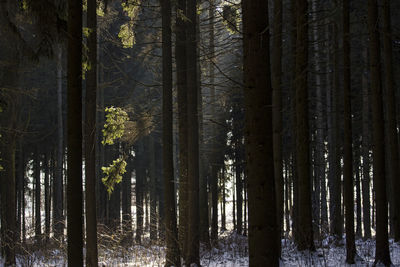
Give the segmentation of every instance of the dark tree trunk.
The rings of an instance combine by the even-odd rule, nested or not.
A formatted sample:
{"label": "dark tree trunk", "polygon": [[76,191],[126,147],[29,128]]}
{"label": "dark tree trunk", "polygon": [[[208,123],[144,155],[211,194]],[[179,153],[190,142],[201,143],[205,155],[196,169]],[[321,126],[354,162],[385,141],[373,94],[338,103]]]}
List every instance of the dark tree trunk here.
{"label": "dark tree trunk", "polygon": [[51,210],[50,207],[51,201],[50,194],[51,196],[50,183],[50,168],[49,163],[48,152],[46,151],[44,155],[43,166],[45,175],[44,180],[45,200],[44,198],[45,208],[45,235],[46,243],[49,239],[50,235],[50,214]]}
{"label": "dark tree trunk", "polygon": [[60,43],[57,48],[58,49],[57,54],[57,104],[58,108],[57,115],[57,144],[55,164],[56,171],[53,180],[53,226],[54,238],[61,241],[63,237],[64,226],[63,213],[63,153],[64,149],[63,142],[63,118],[62,107],[63,105],[62,96],[62,46]]}
{"label": "dark tree trunk", "polygon": [[309,168],[310,164],[309,145],[309,137],[308,101],[307,75],[308,55],[308,18],[307,20],[308,9],[307,0],[297,0],[296,5],[297,15],[296,13],[297,21],[296,62],[296,111],[297,115],[296,124],[296,162],[298,181],[298,209],[299,215],[297,228],[298,232],[298,246],[299,250],[303,250],[307,249],[314,250],[312,222],[311,191],[312,188]]}
{"label": "dark tree trunk", "polygon": [[150,211],[150,239],[154,241],[157,239],[157,217],[156,208],[157,204],[156,195],[156,178],[155,151],[155,143],[154,136],[150,135],[149,139],[149,175],[150,181],[149,185]]}
{"label": "dark tree trunk", "polygon": [[334,53],[333,58],[333,83],[331,96],[332,96],[331,104],[333,116],[332,121],[332,134],[331,139],[332,143],[329,150],[330,157],[329,164],[329,176],[330,202],[330,219],[331,217],[330,233],[338,240],[342,239],[343,225],[343,221],[341,211],[341,166],[340,161],[341,159],[339,130],[340,128],[340,109],[339,102],[340,104],[339,93],[339,58],[338,29],[336,23],[332,23],[333,39],[334,45],[333,49]]}
{"label": "dark tree trunk", "polygon": [[138,144],[136,162],[136,182],[135,186],[136,200],[136,235],[135,239],[138,244],[140,244],[142,240],[143,228],[143,191],[143,183],[145,179],[146,175],[143,159],[144,155],[143,140],[139,140]]}
{"label": "dark tree trunk", "polygon": [[274,161],[275,181],[276,193],[277,215],[277,221],[280,232],[282,232],[283,226],[284,192],[283,170],[282,157],[282,88],[281,90],[282,82],[282,29],[283,9],[281,0],[274,0],[274,10],[272,54],[272,74],[273,102],[273,149]]}
{"label": "dark tree trunk", "polygon": [[370,189],[370,155],[369,136],[370,132],[369,127],[369,116],[370,112],[369,103],[369,88],[368,81],[366,76],[367,70],[367,48],[365,48],[363,52],[364,65],[363,66],[362,82],[363,98],[362,103],[363,107],[362,118],[362,133],[363,131],[362,140],[362,153],[363,163],[362,170],[363,168],[362,183],[362,191],[363,221],[364,239],[368,239],[371,238],[371,213],[370,196],[371,198]]}
{"label": "dark tree trunk", "polygon": [[40,163],[40,156],[38,147],[36,147],[35,150],[34,154],[35,158],[34,163],[35,163],[34,167],[35,187],[35,238],[37,243],[41,243],[41,194]]}
{"label": "dark tree trunk", "polygon": [[185,258],[187,254],[188,211],[188,151],[187,142],[188,135],[187,100],[187,77],[186,46],[187,39],[186,36],[186,23],[183,16],[178,15],[180,11],[186,16],[186,0],[178,0],[176,8],[176,44],[175,53],[177,73],[178,115],[179,141],[179,224],[178,237],[182,256]]}
{"label": "dark tree trunk", "polygon": [[87,3],[87,26],[90,30],[90,34],[87,41],[89,63],[91,67],[87,72],[85,105],[86,109],[85,116],[85,172],[85,200],[86,230],[86,265],[91,267],[98,266],[97,235],[96,193],[96,113],[97,109],[96,104],[97,82],[97,0],[89,0]]}
{"label": "dark tree trunk", "polygon": [[199,90],[197,82],[197,48],[196,30],[197,20],[197,0],[187,0],[187,17],[189,21],[187,24],[187,94],[187,108],[188,130],[187,134],[188,150],[188,204],[189,208],[188,217],[188,243],[187,260],[184,262],[188,265],[195,264],[200,265],[199,246],[199,132],[198,109],[198,90]]}
{"label": "dark tree trunk", "polygon": [[400,191],[400,179],[398,146],[396,116],[396,102],[394,78],[393,67],[392,35],[391,24],[391,19],[390,0],[383,0],[383,33],[384,55],[385,83],[386,92],[385,97],[387,117],[388,142],[389,152],[389,163],[391,178],[389,179],[391,183],[390,186],[392,190],[392,208],[393,214],[391,214],[393,221],[393,232],[395,241],[400,241],[400,194],[396,193]]}
{"label": "dark tree trunk", "polygon": [[67,176],[67,210],[68,218],[67,222],[68,240],[68,266],[83,266],[83,233],[82,229],[83,225],[82,206],[82,76],[82,0],[68,0],[68,61],[67,65],[68,87],[68,113],[67,120],[68,124],[67,128],[68,132],[68,150],[67,159],[68,163]]}
{"label": "dark tree trunk", "polygon": [[351,97],[351,72],[350,49],[350,10],[349,1],[343,1],[343,53],[344,75],[343,86],[344,110],[343,114],[344,118],[344,162],[343,166],[344,180],[344,192],[345,214],[346,249],[347,254],[346,261],[349,264],[354,264],[355,262],[354,258],[356,253],[354,227],[354,194],[353,171],[352,131],[352,120]]}
{"label": "dark tree trunk", "polygon": [[388,210],[386,186],[385,161],[384,122],[382,95],[382,84],[380,60],[380,53],[378,21],[378,6],[376,0],[368,0],[368,19],[369,41],[370,63],[370,71],[372,95],[372,109],[373,131],[373,169],[374,185],[376,197],[376,245],[375,264],[383,264],[389,267],[391,263],[388,240]]}
{"label": "dark tree trunk", "polygon": [[166,249],[166,262],[165,266],[180,266],[180,258],[176,217],[175,196],[175,185],[173,159],[173,121],[172,86],[172,53],[171,30],[171,0],[161,0],[162,20],[162,43],[163,97],[163,153],[163,164],[164,186],[165,217]]}
{"label": "dark tree trunk", "polygon": [[273,116],[272,105],[272,92],[270,76],[269,39],[268,10],[268,1],[257,0],[253,1],[242,1],[244,44],[244,77],[245,87],[244,91],[245,105],[245,137],[248,183],[249,209],[249,266],[279,266],[279,230],[277,224],[276,199],[274,180],[274,159],[272,154],[273,146],[273,129],[272,120]]}

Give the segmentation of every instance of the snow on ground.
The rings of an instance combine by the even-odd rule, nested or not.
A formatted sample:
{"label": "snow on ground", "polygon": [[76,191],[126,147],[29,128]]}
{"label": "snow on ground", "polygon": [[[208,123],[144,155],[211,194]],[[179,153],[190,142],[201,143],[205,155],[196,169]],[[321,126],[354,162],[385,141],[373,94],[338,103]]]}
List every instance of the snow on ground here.
{"label": "snow on ground", "polygon": [[[359,258],[355,265],[346,265],[345,260],[346,254],[345,245],[334,246],[328,238],[316,245],[320,247],[314,252],[299,252],[291,240],[282,240],[282,254],[281,267],[304,267],[308,266],[327,267],[347,266],[362,267],[372,266],[374,261],[375,247],[375,240],[357,240],[356,245]],[[137,245],[127,248],[119,246],[100,247],[99,256],[99,265],[104,266],[150,267],[160,267],[164,266],[165,254],[165,248],[157,245]],[[248,250],[246,237],[239,236],[230,232],[223,234],[218,245],[210,249],[202,247],[201,258],[201,265],[205,267],[237,267],[248,266]],[[55,250],[49,252],[37,252],[18,257],[18,266],[66,266],[65,251]],[[393,243],[392,239],[390,242],[390,250],[392,262],[396,266],[400,266],[400,244]],[[4,266],[4,262],[0,257],[0,266]]]}

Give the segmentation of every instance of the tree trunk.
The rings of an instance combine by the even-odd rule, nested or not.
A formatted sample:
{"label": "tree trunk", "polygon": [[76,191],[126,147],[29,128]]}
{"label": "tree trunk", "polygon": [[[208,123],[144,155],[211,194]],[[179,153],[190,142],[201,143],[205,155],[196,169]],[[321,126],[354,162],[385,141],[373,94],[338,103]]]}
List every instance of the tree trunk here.
{"label": "tree trunk", "polygon": [[298,249],[303,250],[307,249],[314,250],[312,222],[311,191],[311,181],[309,169],[310,164],[309,145],[308,139],[309,139],[308,101],[307,75],[308,57],[308,22],[307,18],[308,10],[307,0],[297,0],[296,11],[297,9],[297,20],[296,63],[296,111],[297,115],[296,124],[296,154],[297,158],[296,162],[298,181],[298,209],[299,214],[298,223]]}
{"label": "tree trunk", "polygon": [[[186,0],[178,0],[176,8],[176,44],[175,53],[177,73],[178,115],[179,147],[179,223],[178,238],[182,255],[185,258],[187,254],[188,211],[188,149],[187,145],[188,131],[187,104],[187,79],[186,44],[187,40],[186,35],[186,23],[182,15],[186,16]],[[179,12],[184,13],[179,16]]]}
{"label": "tree trunk", "polygon": [[332,24],[333,32],[333,40],[334,44],[333,51],[333,83],[331,96],[332,98],[330,102],[331,104],[333,116],[331,122],[332,127],[331,142],[329,152],[330,156],[329,165],[329,179],[330,199],[330,219],[331,217],[330,233],[338,240],[342,240],[343,222],[341,211],[341,166],[340,162],[341,158],[340,153],[340,128],[339,124],[340,120],[339,91],[339,56],[338,31],[337,24],[333,22]]}
{"label": "tree trunk", "polygon": [[85,116],[85,172],[85,200],[86,230],[86,265],[91,267],[94,266],[98,267],[97,234],[96,194],[96,114],[97,108],[96,106],[97,80],[97,4],[96,0],[89,0],[87,3],[87,26],[90,30],[90,34],[87,41],[89,63],[91,67],[87,72],[85,105],[86,109]]}
{"label": "tree trunk", "polygon": [[163,142],[163,164],[164,186],[165,220],[166,246],[166,262],[165,266],[180,266],[180,258],[176,217],[174,177],[173,154],[173,121],[172,86],[172,54],[171,31],[171,0],[161,0],[162,20],[162,55],[163,99],[163,134],[162,138]]}
{"label": "tree trunk", "polygon": [[61,241],[63,237],[64,226],[63,213],[63,147],[63,114],[62,87],[62,46],[60,43],[57,47],[57,103],[58,110],[57,113],[57,141],[55,175],[53,179],[53,226],[54,238]]}
{"label": "tree trunk", "polygon": [[68,218],[67,222],[68,238],[68,266],[83,266],[83,235],[82,228],[83,224],[82,211],[82,76],[82,0],[68,0],[68,62],[67,66],[68,86],[68,114],[67,118],[68,126],[68,150],[67,159],[68,163],[67,176],[67,210]]}
{"label": "tree trunk", "polygon": [[143,159],[144,155],[143,140],[139,140],[138,144],[136,162],[136,183],[135,187],[136,199],[136,235],[135,239],[138,244],[141,244],[143,230],[143,183],[146,176]]}
{"label": "tree trunk", "polygon": [[282,21],[283,15],[282,0],[274,0],[273,40],[272,45],[272,72],[273,106],[273,147],[275,179],[277,212],[277,222],[281,236],[283,227],[284,189],[282,155],[282,88],[281,90],[282,83]]}
{"label": "tree trunk", "polygon": [[386,185],[384,140],[384,122],[382,96],[382,84],[380,60],[380,54],[378,20],[378,6],[376,0],[368,0],[368,18],[369,40],[370,64],[370,71],[372,95],[373,142],[373,173],[376,198],[376,243],[375,264],[383,264],[388,267],[391,263],[388,240],[388,211]]}
{"label": "tree trunk", "polygon": [[49,239],[50,235],[50,211],[51,213],[50,204],[51,200],[50,197],[51,193],[50,188],[50,168],[49,163],[48,152],[46,151],[44,155],[43,166],[45,174],[44,180],[45,200],[44,198],[45,206],[45,233],[46,243]]}
{"label": "tree trunk", "polygon": [[188,138],[187,136],[188,146],[188,204],[189,208],[188,217],[188,247],[186,264],[190,266],[192,264],[200,265],[199,246],[199,133],[198,110],[198,90],[199,90],[197,82],[197,48],[196,30],[197,20],[197,0],[187,0],[187,17],[189,20],[187,28],[187,100]]}
{"label": "tree trunk", "polygon": [[244,78],[245,86],[244,90],[245,106],[245,137],[248,183],[249,211],[249,266],[279,266],[279,230],[277,224],[277,219],[274,170],[274,159],[272,154],[273,146],[273,129],[272,120],[273,116],[272,103],[272,92],[270,76],[269,39],[268,10],[268,1],[256,0],[254,1],[242,1],[244,64]]}
{"label": "tree trunk", "polygon": [[39,153],[38,144],[35,149],[34,155],[35,157],[34,163],[35,163],[34,175],[35,179],[35,239],[38,244],[42,243],[41,242],[41,192],[40,161],[40,157]]}
{"label": "tree trunk", "polygon": [[155,150],[155,143],[154,136],[150,135],[149,138],[149,166],[150,182],[149,186],[150,204],[150,239],[154,241],[157,239],[157,217],[156,208],[157,204],[156,195],[156,177]]}
{"label": "tree trunk", "polygon": [[[384,60],[386,97],[385,102],[386,102],[387,122],[388,139],[389,155],[389,163],[391,178],[389,179],[391,183],[392,192],[399,192],[400,188],[400,179],[398,147],[396,115],[396,102],[394,78],[393,67],[392,35],[391,25],[390,1],[388,0],[383,0],[383,33],[384,55]],[[396,193],[392,193],[392,204],[393,232],[395,241],[400,241],[400,194]]]}
{"label": "tree trunk", "polygon": [[346,262],[349,264],[354,264],[355,262],[354,258],[356,253],[354,227],[354,195],[353,172],[352,132],[352,120],[351,97],[351,72],[350,49],[350,12],[349,1],[343,1],[343,53],[344,75],[343,86],[344,110],[343,114],[344,118],[344,162],[343,166],[344,184],[345,219],[346,245],[346,253],[347,251]]}

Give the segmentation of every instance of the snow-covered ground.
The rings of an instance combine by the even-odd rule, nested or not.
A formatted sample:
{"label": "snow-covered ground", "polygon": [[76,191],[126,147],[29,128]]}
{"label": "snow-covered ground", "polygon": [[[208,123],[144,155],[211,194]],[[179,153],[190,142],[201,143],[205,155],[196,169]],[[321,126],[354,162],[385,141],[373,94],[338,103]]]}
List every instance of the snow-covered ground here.
{"label": "snow-covered ground", "polygon": [[[365,241],[359,240],[356,243],[359,258],[355,265],[346,265],[345,261],[346,253],[344,245],[337,246],[331,245],[328,239],[320,243],[320,247],[314,252],[299,252],[291,241],[287,240],[282,240],[282,258],[280,266],[284,267],[311,266],[331,267],[342,266],[372,266],[374,261],[375,247],[375,240],[369,240]],[[158,267],[164,266],[165,252],[164,247],[156,245],[146,245],[142,246],[136,245],[132,247],[114,246],[110,246],[106,247],[101,245],[99,253],[99,262],[100,266]],[[205,267],[231,267],[248,266],[248,250],[246,237],[239,236],[231,233],[225,233],[216,247],[210,249],[202,248],[201,257],[201,264]],[[54,250],[46,253],[35,253],[22,256],[18,256],[18,266],[66,266],[65,251]],[[395,244],[391,239],[390,244],[390,251],[392,261],[395,266],[400,266],[400,244]],[[4,266],[4,261],[0,258],[0,266]]]}

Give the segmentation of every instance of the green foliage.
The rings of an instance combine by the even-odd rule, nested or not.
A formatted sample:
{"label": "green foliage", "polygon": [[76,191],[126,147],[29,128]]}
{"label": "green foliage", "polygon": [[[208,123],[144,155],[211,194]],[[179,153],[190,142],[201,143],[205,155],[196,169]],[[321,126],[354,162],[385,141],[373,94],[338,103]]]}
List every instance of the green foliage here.
{"label": "green foliage", "polygon": [[103,184],[106,186],[109,197],[110,197],[114,189],[115,185],[121,182],[122,180],[122,176],[126,171],[126,166],[127,164],[123,157],[122,159],[122,157],[112,161],[114,162],[107,167],[102,167],[102,170],[105,175],[105,176],[102,180]]}
{"label": "green foliage", "polygon": [[118,34],[118,38],[119,37],[124,48],[132,48],[135,43],[134,24],[139,12],[140,2],[140,0],[127,0],[121,4],[124,12],[126,16],[127,16],[129,20],[125,23],[120,26],[120,30]]}
{"label": "green foliage", "polygon": [[121,138],[124,134],[125,128],[125,124],[129,119],[127,112],[122,109],[118,107],[116,108],[112,106],[110,107],[105,108],[106,116],[106,120],[104,126],[105,127],[102,129],[103,135],[102,145],[110,144],[108,145],[113,145],[115,140]]}

